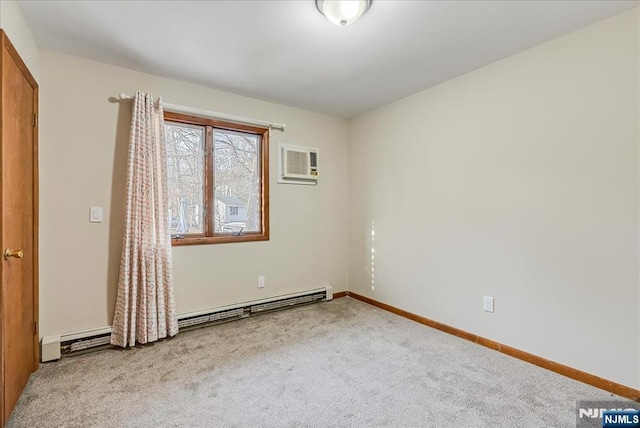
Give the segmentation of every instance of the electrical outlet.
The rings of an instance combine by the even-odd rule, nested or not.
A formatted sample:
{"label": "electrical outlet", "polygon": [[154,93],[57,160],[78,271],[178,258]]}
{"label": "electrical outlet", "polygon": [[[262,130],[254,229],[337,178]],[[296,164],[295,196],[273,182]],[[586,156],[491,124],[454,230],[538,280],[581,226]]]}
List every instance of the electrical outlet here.
{"label": "electrical outlet", "polygon": [[487,312],[493,313],[494,311],[494,298],[489,296],[484,296],[483,301],[483,310]]}
{"label": "electrical outlet", "polygon": [[265,276],[258,276],[257,281],[257,287],[260,288],[264,288],[265,286]]}

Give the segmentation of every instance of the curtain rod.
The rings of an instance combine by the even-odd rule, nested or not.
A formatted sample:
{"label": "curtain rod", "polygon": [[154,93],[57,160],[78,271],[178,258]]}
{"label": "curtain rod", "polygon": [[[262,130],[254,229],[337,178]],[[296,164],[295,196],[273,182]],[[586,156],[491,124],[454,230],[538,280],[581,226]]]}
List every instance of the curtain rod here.
{"label": "curtain rod", "polygon": [[[163,102],[163,109],[169,111],[180,113],[184,113],[216,119],[226,120],[251,125],[259,125],[266,126],[270,129],[276,130],[284,132],[286,124],[275,123],[239,116],[237,116],[200,109],[177,105]],[[134,97],[122,93],[118,95],[120,100],[130,100]]]}

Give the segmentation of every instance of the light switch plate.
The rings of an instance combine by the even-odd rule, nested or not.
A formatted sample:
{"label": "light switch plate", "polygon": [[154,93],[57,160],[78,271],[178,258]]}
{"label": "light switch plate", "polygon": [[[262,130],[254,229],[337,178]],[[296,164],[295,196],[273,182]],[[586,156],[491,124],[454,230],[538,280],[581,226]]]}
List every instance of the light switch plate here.
{"label": "light switch plate", "polygon": [[101,207],[90,207],[90,215],[89,222],[94,223],[102,223],[103,217],[103,208]]}

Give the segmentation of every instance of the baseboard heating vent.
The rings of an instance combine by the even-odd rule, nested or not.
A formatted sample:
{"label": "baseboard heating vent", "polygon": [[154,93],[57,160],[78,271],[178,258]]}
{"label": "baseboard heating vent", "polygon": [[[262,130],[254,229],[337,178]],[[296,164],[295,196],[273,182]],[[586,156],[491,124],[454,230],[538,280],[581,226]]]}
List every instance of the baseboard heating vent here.
{"label": "baseboard heating vent", "polygon": [[276,310],[304,304],[313,303],[317,301],[321,301],[325,299],[325,292],[315,294],[285,299],[261,304],[250,306],[250,313],[256,313]]}
{"label": "baseboard heating vent", "polygon": [[216,323],[222,321],[229,321],[235,319],[247,318],[249,315],[244,308],[239,308],[231,310],[218,312],[209,314],[192,316],[178,320],[178,325],[181,330]]}
{"label": "baseboard heating vent", "polygon": [[[185,314],[179,316],[178,325],[181,330],[187,330],[245,318],[264,313],[322,301],[328,301],[333,299],[332,286],[328,285],[321,288],[232,305],[224,307]],[[47,336],[42,339],[42,362],[57,360],[63,356],[69,356],[110,347],[111,327],[106,327],[98,329],[59,336]]]}
{"label": "baseboard heating vent", "polygon": [[61,354],[64,356],[83,352],[90,349],[101,348],[106,346],[110,346],[110,340],[111,332],[82,339],[72,340],[61,342]]}

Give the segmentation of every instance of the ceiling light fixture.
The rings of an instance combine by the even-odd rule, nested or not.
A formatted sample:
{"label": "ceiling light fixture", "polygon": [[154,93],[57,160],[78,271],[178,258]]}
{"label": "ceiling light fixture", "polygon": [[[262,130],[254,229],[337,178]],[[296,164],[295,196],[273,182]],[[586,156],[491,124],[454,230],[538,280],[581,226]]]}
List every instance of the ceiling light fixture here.
{"label": "ceiling light fixture", "polygon": [[373,0],[316,0],[316,5],[319,11],[332,23],[336,25],[345,26],[349,25],[354,22],[368,10]]}

